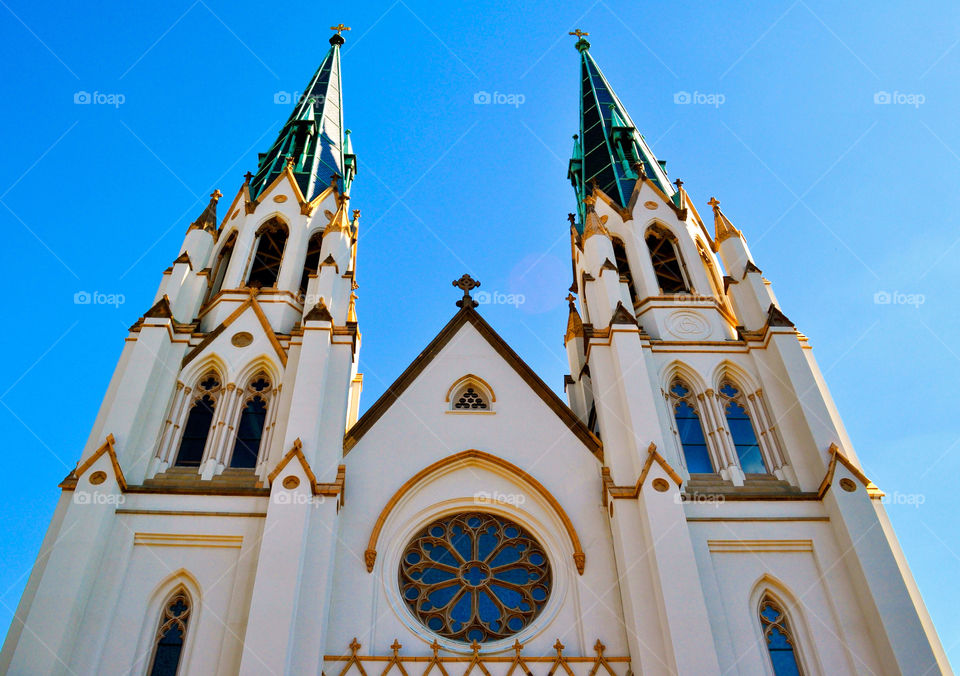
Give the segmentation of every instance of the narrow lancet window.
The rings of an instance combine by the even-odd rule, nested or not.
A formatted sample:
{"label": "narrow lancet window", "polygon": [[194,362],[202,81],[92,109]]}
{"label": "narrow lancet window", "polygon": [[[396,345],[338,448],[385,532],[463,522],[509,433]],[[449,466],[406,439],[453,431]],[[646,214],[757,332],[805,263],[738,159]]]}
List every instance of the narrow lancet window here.
{"label": "narrow lancet window", "polygon": [[266,394],[270,387],[270,383],[264,377],[258,377],[249,387],[255,392],[247,401],[242,411],[237,429],[237,435],[229,467],[236,468],[255,468],[258,458],[266,421],[267,407]]}
{"label": "narrow lancet window", "polygon": [[257,248],[252,263],[248,278],[247,285],[253,287],[268,288],[276,286],[288,234],[287,226],[276,217],[263,224],[258,231]]}
{"label": "narrow lancet window", "polygon": [[237,234],[234,230],[230,235],[217,256],[215,265],[212,272],[210,290],[208,296],[208,300],[221,291],[225,278],[226,272],[230,262],[235,247]]}
{"label": "narrow lancet window", "polygon": [[616,262],[616,266],[622,282],[626,282],[628,286],[631,302],[635,305],[639,299],[630,269],[624,244],[618,237],[612,240]]}
{"label": "narrow lancet window", "polygon": [[775,676],[801,676],[802,672],[797,657],[795,639],[791,631],[786,615],[780,606],[769,597],[764,597],[760,605],[759,616],[765,644],[770,658]]}
{"label": "narrow lancet window", "polygon": [[767,473],[767,471],[752,422],[747,411],[746,403],[741,392],[728,381],[721,387],[719,391],[723,399],[725,415],[730,433],[739,461],[742,471],[747,474]]}
{"label": "narrow lancet window", "polygon": [[714,471],[711,462],[701,421],[694,405],[695,401],[688,387],[679,380],[675,380],[670,391],[678,433],[688,472],[692,473],[710,473]]}
{"label": "narrow lancet window", "polygon": [[310,275],[317,273],[320,259],[322,240],[322,232],[316,232],[309,240],[299,290],[299,301],[306,302],[305,298],[307,293],[308,284]]}
{"label": "narrow lancet window", "polygon": [[205,395],[196,401],[189,412],[183,433],[175,464],[179,466],[198,467],[201,462],[213,419],[215,403],[210,395]]}
{"label": "narrow lancet window", "polygon": [[689,289],[684,275],[682,262],[679,256],[677,245],[672,236],[658,229],[651,229],[647,234],[645,240],[649,250],[656,278],[662,294],[688,293]]}
{"label": "narrow lancet window", "polygon": [[190,599],[185,590],[179,589],[164,604],[157,632],[155,636],[152,661],[149,672],[150,676],[176,676],[181,660],[190,612]]}

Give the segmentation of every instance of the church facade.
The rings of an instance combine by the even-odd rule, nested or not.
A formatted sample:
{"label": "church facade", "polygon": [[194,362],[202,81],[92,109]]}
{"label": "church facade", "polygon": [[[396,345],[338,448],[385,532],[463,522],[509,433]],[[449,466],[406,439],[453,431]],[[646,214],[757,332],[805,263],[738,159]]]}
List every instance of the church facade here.
{"label": "church facade", "polygon": [[578,31],[580,125],[567,173],[577,201],[569,224],[573,275],[564,341],[569,360],[564,401],[536,375],[478,312],[469,275],[453,282],[450,321],[382,396],[360,416],[359,327],[356,306],[359,213],[349,199],[358,164],[344,123],[339,32],[276,141],[219,216],[219,191],[191,226],[149,309],[133,326],[77,467],[61,482],[62,495],[0,655],[2,673],[41,674],[421,676],[554,676],[948,674],[952,672],[881,501],[883,493],[865,476],[805,336],[786,317],[739,230],[712,198],[702,216],[680,181],[671,182],[592,57],[585,35]]}

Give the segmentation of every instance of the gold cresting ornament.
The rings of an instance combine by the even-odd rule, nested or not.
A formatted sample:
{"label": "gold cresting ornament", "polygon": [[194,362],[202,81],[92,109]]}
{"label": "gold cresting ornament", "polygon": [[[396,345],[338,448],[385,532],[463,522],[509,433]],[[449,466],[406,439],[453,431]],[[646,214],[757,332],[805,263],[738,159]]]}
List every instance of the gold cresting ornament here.
{"label": "gold cresting ornament", "polygon": [[342,23],[341,23],[336,26],[331,26],[330,29],[337,32],[335,33],[339,36],[344,30],[348,31],[352,29]]}

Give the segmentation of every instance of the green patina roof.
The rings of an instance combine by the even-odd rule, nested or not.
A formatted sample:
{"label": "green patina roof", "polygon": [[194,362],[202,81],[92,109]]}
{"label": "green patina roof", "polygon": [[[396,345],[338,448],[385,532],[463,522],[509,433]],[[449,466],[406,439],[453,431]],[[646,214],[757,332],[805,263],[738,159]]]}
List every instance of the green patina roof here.
{"label": "green patina roof", "polygon": [[627,205],[637,179],[637,172],[631,167],[637,162],[642,162],[647,176],[667,195],[672,197],[676,191],[668,179],[665,171],[637,130],[631,118],[589,52],[590,43],[582,38],[575,44],[580,54],[580,133],[575,142],[568,175],[577,195],[579,222],[577,227],[582,230],[584,215],[583,198],[591,193],[593,181],[606,194],[623,207]]}
{"label": "green patina roof", "polygon": [[343,128],[340,58],[339,47],[345,42],[341,36],[335,34],[330,40],[331,46],[269,151],[261,155],[256,173],[250,183],[251,198],[255,199],[284,171],[288,155],[294,159],[293,172],[301,191],[309,202],[330,185],[332,175],[338,175],[338,189],[348,194],[356,169],[356,158],[352,151],[348,130]]}

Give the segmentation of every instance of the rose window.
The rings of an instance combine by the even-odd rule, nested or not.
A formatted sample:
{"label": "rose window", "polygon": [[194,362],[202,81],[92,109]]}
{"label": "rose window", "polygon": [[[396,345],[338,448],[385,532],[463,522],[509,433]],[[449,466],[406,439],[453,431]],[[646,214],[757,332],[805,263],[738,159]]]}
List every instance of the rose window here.
{"label": "rose window", "polygon": [[549,562],[542,546],[524,529],[510,521],[491,514],[471,512],[442,518],[430,524],[416,535],[404,551],[399,570],[399,585],[404,599],[415,616],[431,631],[441,636],[464,642],[486,642],[508,637],[528,626],[541,612],[549,596],[552,578]]}

